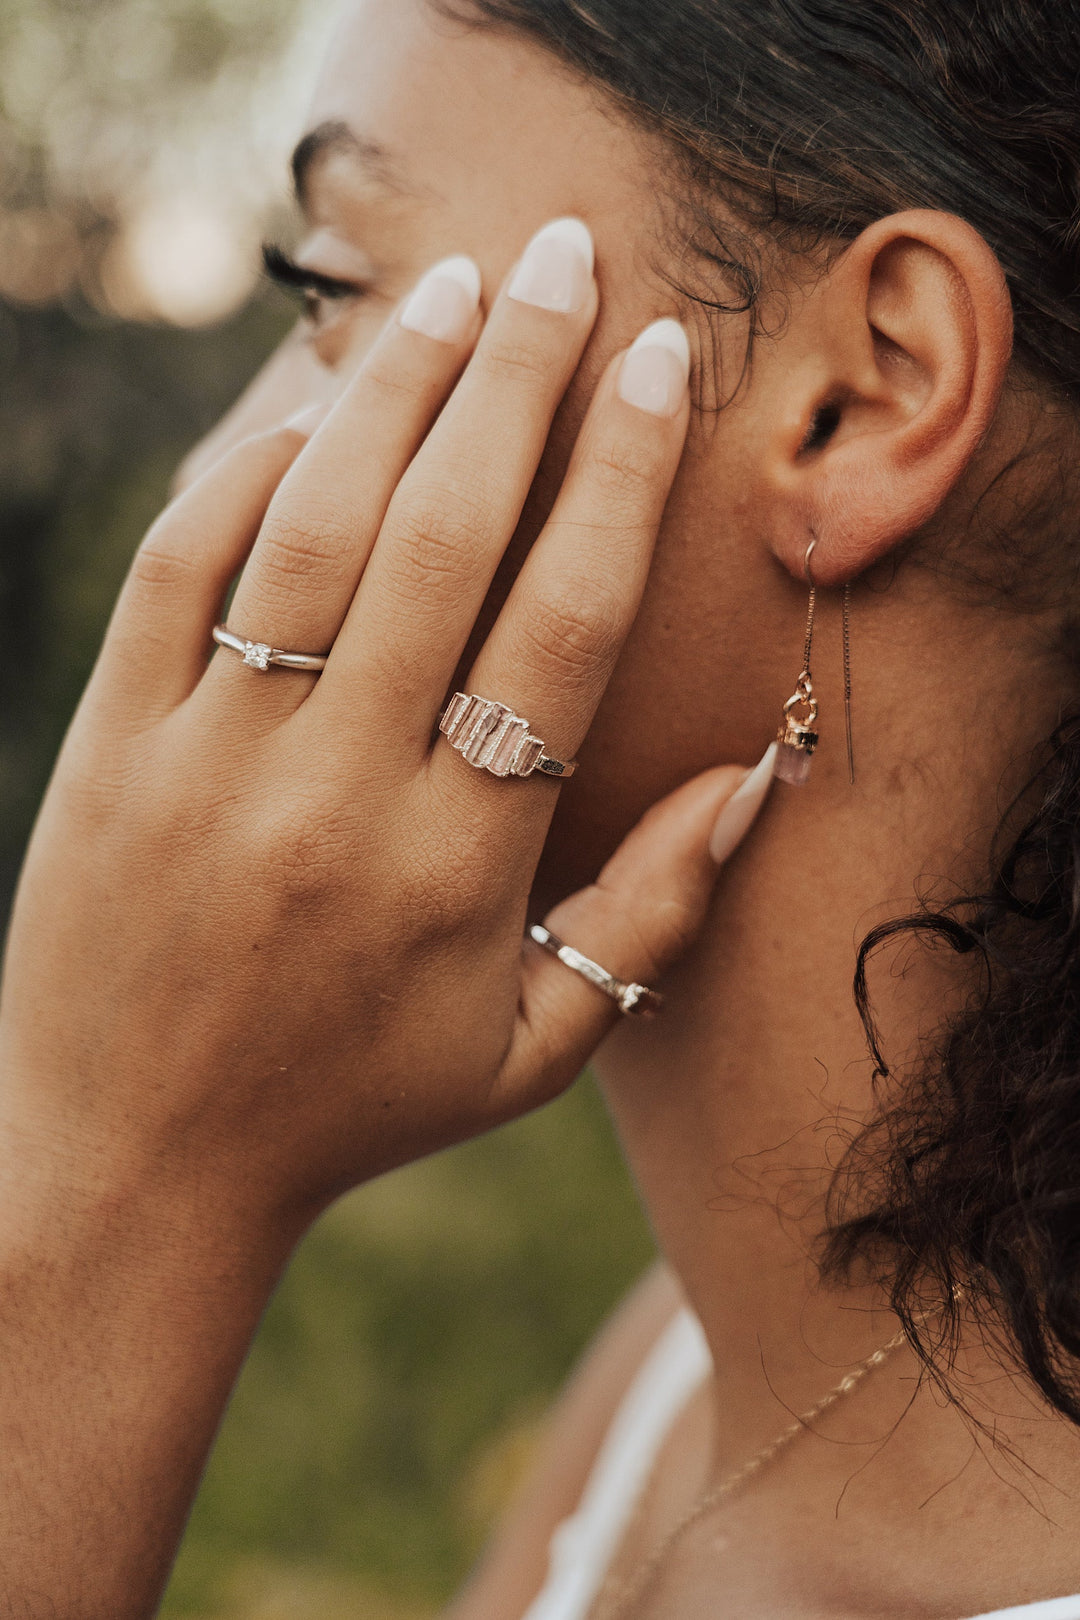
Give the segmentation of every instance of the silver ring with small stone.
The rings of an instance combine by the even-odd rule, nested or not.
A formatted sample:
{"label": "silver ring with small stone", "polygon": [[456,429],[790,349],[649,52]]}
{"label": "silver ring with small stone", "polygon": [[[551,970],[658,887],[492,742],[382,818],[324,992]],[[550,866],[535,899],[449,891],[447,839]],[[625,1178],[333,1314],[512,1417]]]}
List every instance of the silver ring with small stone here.
{"label": "silver ring with small stone", "polygon": [[568,945],[542,925],[533,925],[529,930],[529,937],[573,971],[580,975],[615,1002],[623,1014],[634,1016],[653,1016],[661,1010],[664,1000],[659,993],[640,983],[618,979],[599,964]]}
{"label": "silver ring with small stone", "polygon": [[212,630],[213,640],[219,645],[239,654],[247,667],[264,672],[272,665],[295,670],[320,672],[325,668],[328,656],[285,651],[261,642],[253,642],[235,634],[224,625],[218,625]]}
{"label": "silver ring with small stone", "polygon": [[452,697],[440,719],[439,730],[470,765],[500,777],[527,777],[536,772],[553,777],[567,779],[577,770],[577,762],[563,762],[548,755],[542,740],[533,735],[528,721],[514,713],[511,708],[494,700],[459,692]]}

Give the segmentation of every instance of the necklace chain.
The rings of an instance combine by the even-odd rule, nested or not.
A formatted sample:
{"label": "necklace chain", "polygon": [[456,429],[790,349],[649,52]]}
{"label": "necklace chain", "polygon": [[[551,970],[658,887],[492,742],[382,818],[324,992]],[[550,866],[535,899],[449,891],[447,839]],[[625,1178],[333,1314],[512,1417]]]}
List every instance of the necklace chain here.
{"label": "necklace chain", "polygon": [[907,1332],[902,1328],[892,1338],[846,1374],[836,1385],[736,1470],[702,1495],[653,1550],[612,1593],[607,1601],[603,1590],[596,1620],[624,1620],[632,1604],[642,1597],[677,1542],[709,1513],[736,1493],[798,1438],[809,1430],[812,1424],[838,1401],[857,1387],[864,1379],[907,1341]]}

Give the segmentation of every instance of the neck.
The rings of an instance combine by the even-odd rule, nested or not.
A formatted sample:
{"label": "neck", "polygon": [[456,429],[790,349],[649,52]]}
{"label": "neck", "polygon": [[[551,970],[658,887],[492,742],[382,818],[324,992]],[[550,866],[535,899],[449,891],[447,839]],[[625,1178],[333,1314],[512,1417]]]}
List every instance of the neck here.
{"label": "neck", "polygon": [[[866,650],[855,672],[855,786],[848,785],[838,661],[824,640],[814,662],[837,664],[835,681],[819,680],[823,741],[805,789],[778,783],[746,843],[723,871],[706,930],[667,985],[666,1013],[653,1024],[620,1026],[595,1064],[660,1243],[704,1326],[723,1384],[720,1432],[727,1458],[747,1457],[897,1329],[882,1293],[870,1287],[823,1286],[812,1258],[824,1223],[824,1201],[842,1145],[871,1114],[873,1064],[852,994],[857,944],[873,925],[917,909],[917,892],[980,882],[999,814],[1028,773],[1032,749],[1052,731],[1066,692],[1045,674],[1016,666],[1003,692],[999,641],[968,628],[933,623],[934,606],[922,604],[906,620],[905,665]],[[961,1001],[966,985],[959,958],[902,941],[888,945],[869,972],[873,1006],[887,1059],[898,1080],[917,1056],[919,1045]],[[912,1356],[905,1350],[859,1399],[859,1410],[897,1416],[897,1373],[911,1395]],[[868,605],[861,622],[863,649],[905,644],[880,602]],[[941,1422],[955,1429],[956,1415],[940,1407]]]}

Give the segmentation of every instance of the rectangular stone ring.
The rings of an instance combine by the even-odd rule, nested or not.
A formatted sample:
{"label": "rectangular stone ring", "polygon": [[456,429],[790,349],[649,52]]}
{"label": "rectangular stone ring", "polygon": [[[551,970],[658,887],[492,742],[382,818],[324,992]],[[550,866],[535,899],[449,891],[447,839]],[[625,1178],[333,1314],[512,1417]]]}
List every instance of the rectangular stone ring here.
{"label": "rectangular stone ring", "polygon": [[653,1016],[661,1010],[664,1001],[660,994],[639,983],[621,980],[608,973],[603,967],[568,945],[541,925],[533,925],[528,932],[532,940],[553,955],[566,966],[587,980],[616,1003],[623,1014],[637,1016]]}
{"label": "rectangular stone ring", "polygon": [[576,762],[563,762],[546,755],[543,741],[531,734],[529,723],[505,705],[492,700],[459,692],[452,697],[440,719],[439,730],[469,764],[498,776],[528,777],[535,772],[564,779],[573,775],[577,768]]}
{"label": "rectangular stone ring", "polygon": [[252,642],[233,633],[224,625],[218,625],[212,630],[213,640],[219,645],[240,654],[245,666],[264,672],[272,665],[296,670],[323,671],[327,662],[327,656],[290,652],[259,642]]}

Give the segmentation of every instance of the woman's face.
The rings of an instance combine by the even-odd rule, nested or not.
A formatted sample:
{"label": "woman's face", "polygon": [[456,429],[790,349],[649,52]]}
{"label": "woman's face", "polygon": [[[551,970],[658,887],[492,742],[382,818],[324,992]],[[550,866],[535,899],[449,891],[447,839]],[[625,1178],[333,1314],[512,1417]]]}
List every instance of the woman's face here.
{"label": "woman's face", "polygon": [[[535,228],[560,215],[580,215],[594,231],[601,302],[596,328],[558,416],[527,508],[490,597],[482,635],[551,504],[593,387],[607,360],[654,318],[671,314],[688,322],[695,355],[705,328],[664,279],[679,272],[661,179],[644,137],[604,107],[594,86],[572,77],[550,53],[515,33],[451,25],[423,0],[360,0],[347,11],[316,91],[298,161],[298,183],[307,229],[295,256],[305,266],[358,285],[356,297],[315,300],[313,314],[287,339],[239,403],[187,462],[181,477],[190,477],[231,442],[341,391],[394,307],[427,266],[446,255],[465,252],[478,262],[489,302]],[[562,799],[545,856],[543,899],[585,883],[642,810],[680,781],[713,763],[757,758],[797,672],[802,596],[753,537],[752,494],[757,443],[752,402],[697,420],[668,509],[644,606],[581,756],[583,769]],[[775,613],[777,592],[792,592],[785,662],[761,630]],[[746,341],[741,321],[730,334],[733,351]]]}

